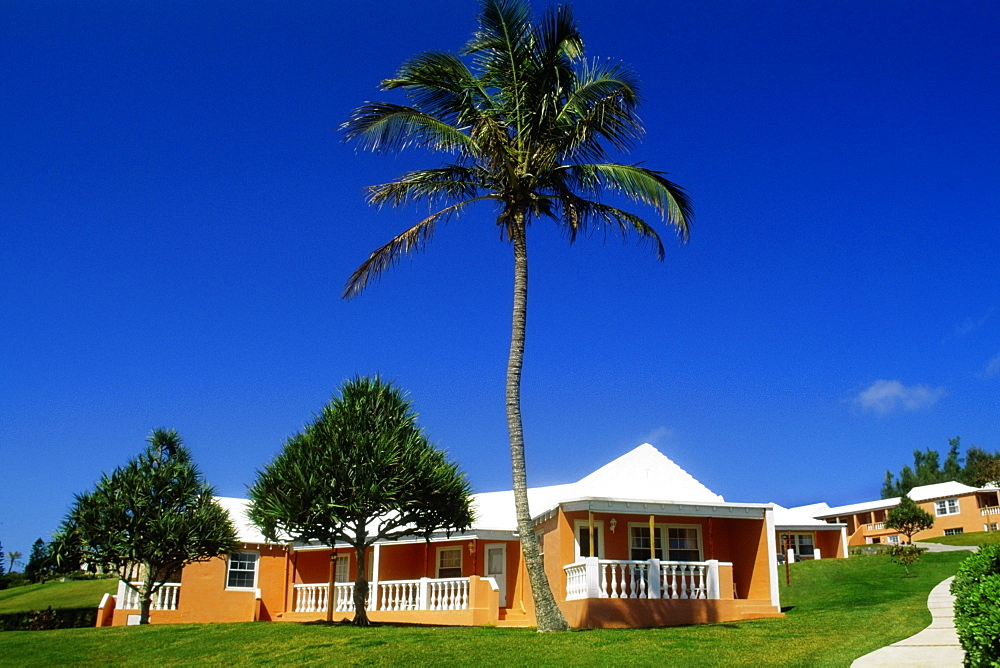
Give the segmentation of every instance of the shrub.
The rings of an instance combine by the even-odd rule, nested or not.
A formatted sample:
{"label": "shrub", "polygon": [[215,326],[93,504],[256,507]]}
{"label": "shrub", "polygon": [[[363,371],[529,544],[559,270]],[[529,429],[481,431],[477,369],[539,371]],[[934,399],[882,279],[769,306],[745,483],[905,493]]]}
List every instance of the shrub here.
{"label": "shrub", "polygon": [[983,546],[979,552],[963,561],[950,589],[955,596],[955,622],[961,643],[966,652],[966,665],[976,667],[1000,667],[1000,607],[997,603],[1000,599],[1000,545]]}
{"label": "shrub", "polygon": [[44,630],[89,627],[96,626],[97,609],[92,607],[84,608],[66,608],[53,610],[50,605],[46,610],[0,614],[0,631],[31,630]]}
{"label": "shrub", "polygon": [[909,566],[919,561],[922,552],[921,548],[910,544],[904,545],[894,545],[889,549],[889,553],[893,562],[904,567],[906,576],[910,577]]}

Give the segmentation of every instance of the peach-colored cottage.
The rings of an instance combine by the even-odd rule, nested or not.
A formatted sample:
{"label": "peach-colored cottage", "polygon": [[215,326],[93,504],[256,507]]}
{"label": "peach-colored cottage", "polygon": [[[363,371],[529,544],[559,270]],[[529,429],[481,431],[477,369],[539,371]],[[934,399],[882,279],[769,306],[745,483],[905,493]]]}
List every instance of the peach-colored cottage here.
{"label": "peach-colored cottage", "polygon": [[[781,616],[777,586],[774,512],[770,504],[726,503],[649,444],[643,444],[575,483],[529,489],[529,499],[550,585],[570,625],[593,628],[660,626]],[[456,625],[532,626],[535,622],[527,576],[516,531],[512,491],[476,494],[474,500],[477,521],[465,532],[378,543],[367,556],[371,589],[368,611],[371,621]],[[269,544],[245,518],[246,500],[220,498],[237,523],[243,548],[230,556],[187,566],[177,582],[164,587],[150,614],[151,623],[242,621],[305,621],[325,619],[331,601],[329,581],[333,571],[333,620],[353,617],[354,550],[294,542],[284,545]],[[122,582],[117,595],[103,600],[97,625],[135,624],[138,612],[134,594]]]}
{"label": "peach-colored cottage", "polygon": [[845,524],[815,519],[814,515],[829,508],[825,503],[821,503],[791,508],[786,508],[774,503],[777,548],[779,563],[828,558],[846,558],[848,554],[848,540]]}
{"label": "peach-colored cottage", "polygon": [[[932,528],[914,534],[913,540],[971,532],[1000,530],[1000,498],[996,487],[976,488],[954,481],[914,487],[908,496],[934,517],[934,524]],[[898,544],[906,540],[898,532],[885,526],[888,513],[901,500],[897,497],[837,507],[825,507],[817,510],[813,516],[818,519],[845,525],[850,546],[881,543]]]}

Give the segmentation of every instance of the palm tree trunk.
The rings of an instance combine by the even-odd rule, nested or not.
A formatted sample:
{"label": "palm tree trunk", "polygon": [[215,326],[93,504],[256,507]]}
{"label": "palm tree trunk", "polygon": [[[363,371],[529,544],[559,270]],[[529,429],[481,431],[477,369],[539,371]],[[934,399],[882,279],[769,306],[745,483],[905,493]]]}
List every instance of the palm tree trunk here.
{"label": "palm tree trunk", "polygon": [[509,227],[514,249],[514,285],[511,340],[506,382],[506,410],[510,443],[514,498],[521,546],[529,577],[539,632],[565,631],[569,628],[561,611],[556,603],[548,582],[529,510],[520,399],[520,388],[525,340],[527,304],[527,283],[528,273],[524,213],[515,215],[515,223]]}

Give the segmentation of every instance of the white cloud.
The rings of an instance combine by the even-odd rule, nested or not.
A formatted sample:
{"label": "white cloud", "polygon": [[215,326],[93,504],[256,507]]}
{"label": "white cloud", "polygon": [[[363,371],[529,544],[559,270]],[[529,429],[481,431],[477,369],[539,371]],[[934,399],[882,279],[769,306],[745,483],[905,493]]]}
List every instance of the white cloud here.
{"label": "white cloud", "polygon": [[668,441],[672,439],[674,435],[674,430],[664,426],[661,426],[656,428],[641,438],[640,443],[648,443],[655,446],[659,444],[662,441]]}
{"label": "white cloud", "polygon": [[1000,376],[1000,354],[996,354],[987,364],[981,375],[984,378],[992,378]]}
{"label": "white cloud", "polygon": [[883,415],[900,410],[907,411],[914,411],[930,407],[946,394],[943,387],[936,388],[925,385],[919,385],[907,386],[896,380],[877,380],[872,385],[858,393],[853,399],[853,403],[865,410],[870,410],[879,415]]}
{"label": "white cloud", "polygon": [[991,307],[986,312],[986,313],[977,319],[970,317],[967,318],[955,327],[955,335],[960,338],[968,335],[984,326],[991,317],[995,309]]}

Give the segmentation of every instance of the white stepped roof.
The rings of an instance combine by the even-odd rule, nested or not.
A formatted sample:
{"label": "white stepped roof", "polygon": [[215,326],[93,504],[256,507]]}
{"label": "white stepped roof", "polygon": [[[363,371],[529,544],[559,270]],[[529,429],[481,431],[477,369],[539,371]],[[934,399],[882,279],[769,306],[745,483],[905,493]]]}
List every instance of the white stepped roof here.
{"label": "white stepped roof", "polygon": [[[967,495],[981,490],[955,481],[934,484],[915,487],[910,490],[908,496],[916,502],[921,502],[944,498],[952,498]],[[900,497],[879,500],[828,508],[813,516],[822,518],[837,516],[844,516],[861,512],[892,508],[899,504]]]}
{"label": "white stepped roof", "polygon": [[[647,443],[641,445],[574,483],[528,489],[529,505],[533,518],[548,512],[563,502],[590,498],[669,503],[724,504],[723,497],[712,492],[653,446]],[[474,494],[476,517],[474,529],[516,530],[516,521],[512,491]]]}
{"label": "white stepped roof", "polygon": [[246,514],[249,501],[245,499],[226,497],[215,497],[216,502],[228,512],[236,528],[239,542],[244,543],[253,543],[262,544],[267,542],[265,538],[260,531],[249,519]]}
{"label": "white stepped roof", "polygon": [[774,508],[774,517],[775,527],[779,530],[797,528],[805,529],[810,528],[817,530],[838,530],[845,525],[839,524],[831,524],[815,518],[817,514],[829,509],[827,503],[818,503],[809,505],[790,508],[785,508],[777,504],[771,504]]}

